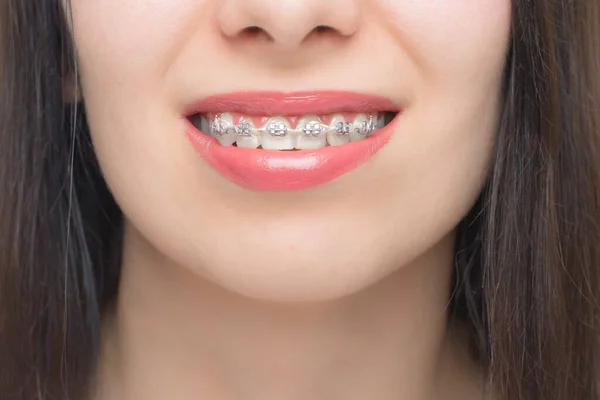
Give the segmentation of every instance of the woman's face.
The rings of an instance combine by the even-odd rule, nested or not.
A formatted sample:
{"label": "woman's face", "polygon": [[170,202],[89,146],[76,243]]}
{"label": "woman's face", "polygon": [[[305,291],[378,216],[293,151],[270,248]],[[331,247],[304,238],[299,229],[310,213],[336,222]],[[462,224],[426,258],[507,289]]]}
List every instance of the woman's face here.
{"label": "woman's face", "polygon": [[[166,268],[183,267],[230,290],[248,296],[277,300],[318,300],[335,298],[355,292],[401,268],[406,268],[432,252],[448,250],[455,227],[472,206],[481,189],[490,161],[500,108],[502,78],[510,27],[510,0],[128,0],[71,0],[82,91],[94,144],[106,180],[126,218],[132,240]],[[284,113],[289,117],[278,120],[301,132],[306,114],[318,114],[325,130],[329,123],[339,146],[294,152],[262,149],[227,148],[190,126],[191,112],[207,112],[205,121],[233,112],[233,123],[270,124],[268,118]],[[392,123],[371,137],[345,136],[333,122],[344,122],[353,131],[363,115],[377,119],[377,111],[400,111]],[[286,140],[301,140],[289,131],[284,138],[273,134],[264,140],[265,146],[290,146]],[[260,138],[251,136],[243,146],[254,146]],[[366,98],[367,94],[388,100],[392,105]],[[289,100],[261,103],[264,97],[283,99]],[[303,146],[321,146],[317,139]],[[226,96],[226,101],[218,101],[212,96]]]}

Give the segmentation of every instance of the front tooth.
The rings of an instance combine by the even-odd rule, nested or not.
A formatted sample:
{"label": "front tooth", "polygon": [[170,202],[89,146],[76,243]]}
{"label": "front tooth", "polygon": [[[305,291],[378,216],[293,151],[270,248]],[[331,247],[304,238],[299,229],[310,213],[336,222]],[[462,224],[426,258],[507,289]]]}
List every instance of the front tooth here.
{"label": "front tooth", "polygon": [[347,123],[341,115],[335,115],[332,119],[326,135],[328,144],[332,146],[339,146],[345,144],[349,142],[349,135],[351,128],[351,124]]}
{"label": "front tooth", "polygon": [[358,114],[354,121],[351,125],[350,134],[350,141],[356,141],[364,139],[368,136],[369,128],[368,130],[369,118],[364,114]]}
{"label": "front tooth", "polygon": [[327,140],[327,127],[321,124],[320,119],[315,115],[308,115],[300,119],[297,126],[298,133],[295,146],[296,149],[318,149],[326,146]]}
{"label": "front tooth", "polygon": [[290,150],[294,149],[296,140],[295,135],[290,132],[290,125],[286,118],[280,116],[276,116],[269,119],[265,125],[262,140],[262,148],[266,150]]}
{"label": "front tooth", "polygon": [[215,137],[219,143],[223,146],[231,146],[236,140],[235,128],[232,115],[229,113],[223,113],[216,116],[212,123],[210,127],[211,135]]}
{"label": "front tooth", "polygon": [[261,145],[261,137],[260,133],[255,127],[251,119],[252,118],[242,118],[236,126],[236,142],[238,147],[243,148],[251,148],[255,149]]}

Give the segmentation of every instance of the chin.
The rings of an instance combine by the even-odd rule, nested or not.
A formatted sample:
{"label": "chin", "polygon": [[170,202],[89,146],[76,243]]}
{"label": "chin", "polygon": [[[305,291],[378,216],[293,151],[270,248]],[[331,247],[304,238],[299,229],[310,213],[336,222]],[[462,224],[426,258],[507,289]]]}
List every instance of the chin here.
{"label": "chin", "polygon": [[[211,225],[199,230],[196,224],[190,224],[188,232],[184,226],[180,232],[166,232],[147,225],[140,230],[136,228],[129,229],[128,250],[133,256],[143,254],[146,259],[143,264],[151,263],[167,274],[181,272],[189,284],[198,278],[199,287],[207,282],[244,297],[275,302],[307,302],[330,301],[360,292],[392,273],[418,255],[419,246],[414,246],[408,237],[406,243],[413,251],[403,251],[397,239],[385,241],[385,236],[377,226],[360,229],[357,221],[337,221],[330,215],[328,219],[318,218],[289,219],[282,218],[241,224],[239,214],[235,225],[224,223],[219,227]],[[314,228],[327,225],[329,229]]]}
{"label": "chin", "polygon": [[[360,292],[393,271],[392,267],[386,266],[360,249],[344,256],[340,256],[329,252],[308,252],[300,249],[294,252],[286,251],[274,251],[269,254],[262,254],[242,249],[238,252],[229,254],[212,254],[215,258],[221,256],[218,260],[213,260],[210,264],[210,268],[199,266],[193,272],[227,290],[245,297],[267,301],[282,302],[315,302],[330,301]],[[367,256],[360,257],[357,253],[366,254]]]}

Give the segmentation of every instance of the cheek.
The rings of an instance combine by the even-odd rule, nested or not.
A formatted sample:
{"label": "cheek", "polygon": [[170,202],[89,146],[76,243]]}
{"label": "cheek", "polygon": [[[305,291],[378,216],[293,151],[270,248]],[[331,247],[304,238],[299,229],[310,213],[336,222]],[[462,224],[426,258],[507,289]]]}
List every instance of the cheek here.
{"label": "cheek", "polygon": [[391,23],[398,39],[414,61],[418,63],[421,70],[433,76],[456,74],[457,79],[464,75],[466,70],[475,74],[489,74],[489,69],[494,67],[504,57],[510,29],[511,0],[380,0],[382,9],[387,18]]}
{"label": "cheek", "polygon": [[207,16],[211,12],[208,6],[214,1],[196,0],[107,0],[99,1],[71,0],[74,20],[74,28],[81,68],[82,76],[93,75],[95,82],[100,77],[109,83],[134,87],[148,86],[148,80],[161,78],[168,69],[173,58],[190,37],[192,31],[196,34],[204,34],[208,32],[198,32],[198,23],[207,24]]}

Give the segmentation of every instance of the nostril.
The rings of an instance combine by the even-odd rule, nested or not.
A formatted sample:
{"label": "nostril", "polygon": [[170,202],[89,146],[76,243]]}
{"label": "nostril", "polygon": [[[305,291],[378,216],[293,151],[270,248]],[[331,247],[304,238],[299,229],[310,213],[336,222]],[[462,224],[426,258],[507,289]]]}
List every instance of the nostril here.
{"label": "nostril", "polygon": [[257,34],[265,31],[261,28],[257,26],[250,26],[246,28],[243,30],[250,34]]}
{"label": "nostril", "polygon": [[307,37],[307,39],[316,38],[332,37],[339,36],[340,32],[336,29],[333,27],[326,25],[319,25],[315,27],[314,27]]}
{"label": "nostril", "polygon": [[257,39],[272,40],[272,36],[264,29],[258,26],[249,26],[245,28],[240,32],[240,37],[250,39]]}
{"label": "nostril", "polygon": [[327,32],[332,31],[335,29],[331,27],[326,25],[320,25],[314,28],[314,32],[319,33]]}

